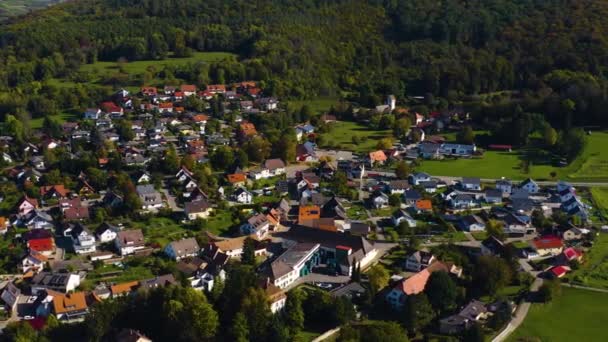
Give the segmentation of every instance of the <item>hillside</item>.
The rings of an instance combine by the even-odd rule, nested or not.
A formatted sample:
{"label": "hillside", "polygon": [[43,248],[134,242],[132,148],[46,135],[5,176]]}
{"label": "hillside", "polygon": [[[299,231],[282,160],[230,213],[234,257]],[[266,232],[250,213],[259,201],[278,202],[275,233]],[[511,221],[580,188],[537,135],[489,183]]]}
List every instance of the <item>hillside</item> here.
{"label": "hillside", "polygon": [[[178,73],[180,79],[200,83],[241,80],[245,78],[262,80],[268,93],[279,96],[303,99],[321,96],[340,96],[364,105],[377,105],[385,94],[426,96],[425,103],[431,110],[449,105],[468,105],[472,112],[483,114],[489,105],[492,116],[503,111],[513,112],[515,105],[521,105],[525,112],[539,112],[548,117],[554,126],[605,124],[607,120],[602,108],[607,104],[604,77],[608,63],[607,15],[608,1],[576,0],[542,1],[538,0],[444,1],[437,2],[361,0],[326,1],[248,1],[194,0],[190,1],[156,0],[80,0],[59,5],[9,23],[0,30],[1,60],[0,89],[28,88],[32,81],[43,81],[56,78],[86,81],[86,75],[78,73],[80,65],[97,61],[138,60],[162,60],[169,56],[186,57],[195,52],[217,51],[234,53],[239,56],[238,62],[172,71]],[[0,97],[0,115],[24,106],[15,99],[3,104]],[[515,98],[502,98],[491,95],[504,90],[520,90]],[[574,107],[562,105],[568,99],[574,102]],[[506,99],[506,108],[495,108]],[[136,85],[131,79],[125,86]],[[481,98],[476,94],[491,94]]]}

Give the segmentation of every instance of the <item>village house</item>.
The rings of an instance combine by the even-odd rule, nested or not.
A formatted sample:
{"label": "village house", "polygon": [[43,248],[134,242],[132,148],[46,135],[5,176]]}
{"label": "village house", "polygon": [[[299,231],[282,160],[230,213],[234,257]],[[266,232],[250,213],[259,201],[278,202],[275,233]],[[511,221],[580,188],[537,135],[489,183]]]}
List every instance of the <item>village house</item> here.
{"label": "village house", "polygon": [[487,203],[493,204],[497,204],[502,203],[502,197],[503,193],[501,190],[497,189],[486,189],[484,193],[484,198]]}
{"label": "village house", "polygon": [[500,190],[503,194],[510,194],[512,191],[513,186],[511,181],[503,178],[504,179],[501,179],[496,181],[496,189]]}
{"label": "village house", "polygon": [[81,254],[92,253],[96,251],[96,241],[94,235],[90,231],[80,224],[74,224],[64,231],[64,235],[71,238],[74,251],[77,254]]}
{"label": "village house", "polygon": [[411,174],[408,178],[410,184],[415,185],[420,185],[421,182],[427,182],[431,180],[431,176],[426,173],[422,172],[418,172]]}
{"label": "village house", "polygon": [[241,204],[251,204],[252,202],[253,196],[249,191],[242,187],[240,187],[234,191],[231,197],[233,201],[234,201]]}
{"label": "village house", "polygon": [[27,240],[27,247],[30,253],[35,253],[40,254],[46,257],[49,257],[55,253],[55,242],[53,237],[45,237],[41,238],[35,238]]}
{"label": "village house", "polygon": [[555,256],[560,254],[563,250],[564,246],[562,241],[559,237],[551,235],[535,238],[531,243],[531,247],[535,249],[539,256],[545,256],[550,255]]}
{"label": "village house", "polygon": [[194,201],[185,203],[184,208],[184,212],[189,220],[195,220],[199,218],[203,219],[208,218],[210,214],[213,209],[210,205],[206,200],[198,200]]}
{"label": "village house", "polygon": [[392,221],[395,226],[397,226],[402,222],[407,222],[408,226],[411,227],[416,227],[416,220],[415,220],[407,213],[403,210],[398,210],[392,217]]}
{"label": "village house", "polygon": [[197,256],[200,252],[200,248],[195,238],[188,238],[180,240],[171,242],[165,247],[164,251],[167,256],[172,259],[178,261],[184,258]]}
{"label": "village house", "polygon": [[47,291],[47,294],[51,296],[53,302],[52,311],[58,320],[64,322],[74,322],[83,321],[88,312],[88,305],[86,296],[84,292],[77,292],[65,294],[52,291]]}
{"label": "village house", "polygon": [[391,290],[385,296],[386,301],[395,309],[400,310],[405,303],[407,296],[414,295],[421,293],[424,289],[432,272],[441,271],[450,272],[447,266],[441,262],[437,261],[417,273],[406,279],[403,279],[395,284]]}
{"label": "village house", "polygon": [[30,272],[34,273],[38,273],[44,270],[45,264],[48,260],[48,258],[42,254],[32,251],[22,260],[21,267],[22,273],[26,274],[26,273]]}
{"label": "village house", "polygon": [[16,286],[15,286],[13,282],[8,282],[8,284],[3,288],[2,293],[0,297],[4,302],[6,304],[5,308],[9,313],[9,319],[17,307],[18,302],[21,295],[21,290]]}
{"label": "village house", "polygon": [[387,160],[388,159],[385,153],[381,150],[377,150],[377,151],[370,152],[368,156],[368,161],[371,166],[378,165],[383,165]]}
{"label": "village house", "polygon": [[484,321],[489,317],[489,313],[484,303],[477,300],[472,300],[457,314],[449,316],[440,320],[440,332],[443,334],[458,334],[468,329],[479,321]]}
{"label": "village house", "polygon": [[258,240],[262,240],[266,235],[269,231],[270,227],[270,224],[266,215],[262,214],[258,214],[249,218],[246,223],[245,223],[240,227],[241,233],[245,235],[249,235],[254,234]]}
{"label": "village house", "polygon": [[64,273],[60,273],[40,272],[33,277],[30,285],[32,294],[36,295],[44,291],[50,290],[62,293],[67,293],[75,290],[80,284],[80,277],[78,274]]}
{"label": "village house", "polygon": [[483,220],[477,215],[468,215],[461,218],[461,224],[464,230],[470,232],[476,232],[485,231],[486,227],[486,226]]}
{"label": "village house", "polygon": [[385,193],[378,191],[377,192],[371,196],[371,198],[372,206],[377,209],[384,208],[388,206],[389,204],[389,197]]}
{"label": "village house", "polygon": [[118,232],[116,237],[114,241],[116,249],[121,256],[128,255],[136,253],[136,252],[145,248],[145,243],[143,234],[141,230],[138,229],[134,230],[127,230]]}
{"label": "village house", "polygon": [[464,177],[460,183],[461,188],[465,190],[474,191],[481,191],[481,180],[478,178],[470,178]]}
{"label": "village house", "polygon": [[163,202],[160,192],[156,191],[153,185],[147,184],[149,185],[137,185],[136,190],[139,197],[142,203],[142,210],[149,211],[153,211],[163,207]]}
{"label": "village house", "polygon": [[120,230],[120,228],[111,224],[103,222],[97,229],[96,228],[95,234],[100,243],[106,243],[114,241],[117,235],[117,234]]}
{"label": "village house", "polygon": [[405,263],[405,269],[414,272],[418,272],[426,268],[436,261],[435,256],[431,253],[424,251],[416,251],[406,258]]}
{"label": "village house", "polygon": [[533,180],[529,178],[528,178],[520,184],[519,188],[523,189],[529,193],[532,194],[538,193],[540,189],[539,185]]}
{"label": "village house", "polygon": [[281,175],[286,173],[285,164],[281,159],[268,159],[257,169],[253,170],[249,172],[249,176],[255,180],[264,179]]}

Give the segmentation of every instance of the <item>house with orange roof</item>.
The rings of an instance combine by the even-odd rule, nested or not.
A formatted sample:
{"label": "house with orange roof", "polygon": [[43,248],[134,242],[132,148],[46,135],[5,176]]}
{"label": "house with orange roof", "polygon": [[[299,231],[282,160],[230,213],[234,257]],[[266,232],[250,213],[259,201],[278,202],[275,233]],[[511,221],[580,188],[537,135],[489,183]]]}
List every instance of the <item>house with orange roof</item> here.
{"label": "house with orange roof", "polygon": [[172,113],[173,111],[173,103],[169,102],[164,102],[166,103],[160,103],[158,106],[158,110],[161,112],[165,112]]}
{"label": "house with orange roof", "polygon": [[53,296],[53,312],[59,321],[64,321],[75,322],[84,320],[84,318],[88,313],[88,305],[86,296],[84,292],[77,292],[65,294],[48,290],[47,294]]}
{"label": "house with orange roof", "polygon": [[431,212],[432,210],[432,204],[431,200],[425,199],[419,199],[414,203],[413,210],[418,213],[425,212]]}
{"label": "house with orange roof", "polygon": [[180,88],[181,92],[183,92],[184,96],[188,97],[196,94],[197,90],[197,89],[196,85],[188,84],[186,85],[181,85]]}
{"label": "house with orange roof", "polygon": [[256,135],[258,133],[254,124],[249,122],[244,122],[240,124],[239,128],[239,133],[242,138],[249,138]]}
{"label": "house with orange roof", "polygon": [[372,165],[380,165],[384,164],[387,160],[388,159],[385,153],[381,150],[377,150],[369,153],[369,163]]}
{"label": "house with orange roof", "polygon": [[147,96],[155,96],[159,93],[158,92],[156,87],[141,87],[141,91],[142,95]]}
{"label": "house with orange roof", "polygon": [[321,210],[319,206],[315,205],[300,205],[298,212],[298,223],[300,223],[320,218]]}
{"label": "house with orange roof", "polygon": [[385,298],[392,307],[398,309],[402,308],[405,303],[407,296],[419,294],[423,291],[432,273],[438,271],[452,272],[451,268],[441,262],[438,261],[431,264],[430,266],[406,279],[403,279],[397,282],[387,294]]}
{"label": "house with orange roof", "polygon": [[230,184],[234,186],[241,186],[245,184],[247,178],[245,174],[240,173],[236,173],[234,174],[229,174],[227,175],[227,179]]}
{"label": "house with orange roof", "polygon": [[8,222],[6,218],[7,217],[0,216],[0,234],[4,234],[7,232],[8,228]]}
{"label": "house with orange roof", "polygon": [[213,84],[211,85],[207,85],[206,90],[208,92],[212,94],[222,94],[226,92],[226,86],[223,84]]}
{"label": "house with orange roof", "polygon": [[130,281],[132,282],[127,282],[113,285],[110,287],[110,291],[112,295],[113,298],[115,298],[128,295],[136,290],[139,285],[139,281]]}
{"label": "house with orange roof", "polygon": [[67,196],[69,192],[65,187],[63,184],[59,184],[55,185],[41,186],[39,191],[42,198],[49,199],[59,199],[67,197]]}

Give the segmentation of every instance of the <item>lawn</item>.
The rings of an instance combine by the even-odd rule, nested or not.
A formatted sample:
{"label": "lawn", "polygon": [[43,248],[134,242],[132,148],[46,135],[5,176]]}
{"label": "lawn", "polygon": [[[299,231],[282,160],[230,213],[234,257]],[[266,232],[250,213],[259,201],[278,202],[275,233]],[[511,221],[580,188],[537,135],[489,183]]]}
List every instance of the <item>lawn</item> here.
{"label": "lawn", "polygon": [[[494,179],[504,177],[519,180],[530,177],[539,180],[550,180],[552,171],[556,173],[556,178],[567,179],[573,181],[603,181],[608,180],[608,152],[604,148],[608,143],[608,132],[595,132],[588,137],[587,144],[583,152],[568,166],[561,168],[552,165],[552,158],[549,154],[536,150],[523,150],[510,152],[486,151],[482,158],[463,159],[435,161],[424,160],[418,170],[427,172],[433,175],[452,176],[467,176]],[[524,152],[529,155],[533,154],[529,173],[524,173],[520,166]]]}
{"label": "lawn", "polygon": [[[330,132],[323,135],[327,143],[334,147],[359,153],[366,153],[376,149],[376,146],[379,140],[383,138],[392,136],[392,132],[389,130],[374,130],[358,123],[345,121],[340,121],[332,124]],[[353,136],[358,136],[360,140],[358,144],[353,144],[352,139]]]}
{"label": "lawn", "polygon": [[594,244],[590,251],[584,255],[583,263],[578,270],[574,271],[573,274],[568,276],[573,283],[580,283],[586,286],[604,288],[608,288],[608,234],[603,233],[599,235],[596,239]]}
{"label": "lawn", "polygon": [[608,312],[606,308],[608,304],[608,294],[564,287],[562,296],[547,304],[533,304],[523,324],[510,336],[509,341],[520,341],[527,337],[535,337],[544,342],[575,341],[599,341],[605,338],[605,326],[608,321]]}
{"label": "lawn", "polygon": [[125,266],[124,269],[114,265],[106,265],[87,273],[86,279],[81,283],[81,287],[86,290],[93,289],[95,285],[100,282],[105,281],[118,284],[131,281],[147,279],[154,277],[151,271],[145,266]]}
{"label": "lawn", "polygon": [[590,192],[594,202],[593,207],[599,211],[599,215],[603,216],[604,219],[608,217],[608,189],[604,188],[590,188]]}
{"label": "lawn", "polygon": [[480,232],[472,232],[471,234],[476,240],[481,241],[485,240],[488,236],[488,235],[486,231],[482,231]]}
{"label": "lawn", "polygon": [[205,226],[210,233],[217,235],[223,235],[227,234],[230,229],[233,225],[232,216],[230,212],[221,210],[216,210],[214,215],[208,218]]}
{"label": "lawn", "polygon": [[173,219],[165,217],[152,217],[145,221],[135,221],[131,222],[130,226],[137,229],[141,229],[148,243],[157,244],[162,248],[172,241],[186,237],[193,236],[194,232],[186,227],[185,225],[175,221]]}
{"label": "lawn", "polygon": [[361,204],[357,204],[353,203],[351,206],[346,209],[346,213],[348,217],[352,220],[366,220],[368,217],[365,207]]}

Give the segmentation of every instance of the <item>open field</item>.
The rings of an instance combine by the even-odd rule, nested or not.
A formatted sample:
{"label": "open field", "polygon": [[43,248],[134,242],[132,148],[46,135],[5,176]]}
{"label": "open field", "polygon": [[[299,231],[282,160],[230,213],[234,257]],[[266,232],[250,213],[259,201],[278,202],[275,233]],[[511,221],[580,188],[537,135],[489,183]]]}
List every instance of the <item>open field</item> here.
{"label": "open field", "polygon": [[606,308],[608,304],[608,294],[584,290],[568,288],[563,288],[562,296],[547,304],[533,304],[524,322],[510,337],[508,341],[520,341],[527,337],[535,337],[544,342],[575,341],[599,341],[605,339],[605,326],[608,321],[608,312]]}
{"label": "open field", "polygon": [[[552,165],[550,155],[536,151],[517,151],[509,152],[487,151],[482,158],[463,159],[438,161],[424,160],[418,169],[434,175],[449,176],[468,176],[484,178],[496,178],[505,177],[518,180],[530,177],[539,180],[550,180],[552,171],[556,174],[556,179],[564,179],[574,181],[608,181],[608,151],[603,147],[608,146],[608,132],[594,132],[588,139],[585,149],[571,164],[565,167],[556,167]],[[524,153],[533,154],[529,173],[524,173],[520,165]]]}
{"label": "open field", "polygon": [[46,7],[50,4],[61,2],[58,0],[2,0],[0,3],[0,20],[2,20],[12,16],[21,15],[27,13],[28,11]]}
{"label": "open field", "polygon": [[[339,121],[340,122],[333,123],[330,132],[323,135],[326,140],[325,141],[335,147],[359,153],[366,153],[375,149],[377,144],[380,139],[391,136],[392,132],[389,130],[375,130],[355,122]],[[352,139],[353,136],[358,136],[360,140],[359,144],[353,144]]]}
{"label": "open field", "polygon": [[603,288],[608,288],[608,234],[604,233],[597,237],[593,246],[589,252],[584,255],[584,261],[580,268],[572,273],[572,274],[567,277],[574,283],[579,283],[585,286]]}
{"label": "open field", "polygon": [[300,110],[303,105],[308,105],[314,113],[318,113],[328,111],[330,108],[338,103],[338,99],[333,97],[321,97],[316,99],[308,100],[291,100],[287,102],[289,109],[294,110]]}
{"label": "open field", "polygon": [[[204,62],[213,62],[229,58],[235,58],[236,55],[226,52],[194,52],[191,57],[177,58],[170,57],[163,60],[154,60],[126,62],[117,62],[99,61],[95,63],[82,65],[79,70],[82,73],[86,74],[87,83],[102,85],[103,80],[114,75],[118,78],[122,77],[117,75],[124,75],[131,79],[136,79],[137,87],[126,87],[127,90],[134,91],[139,89],[143,79],[143,74],[147,71],[152,71],[155,73],[162,71],[165,66],[170,65],[184,65],[189,63]],[[63,79],[50,79],[49,84],[60,87],[65,86],[72,86],[76,84],[75,80]],[[152,79],[145,85],[162,85],[160,79]]]}
{"label": "open field", "polygon": [[[79,118],[74,115],[69,113],[62,113],[57,115],[53,116],[54,118],[58,119],[59,122],[62,123],[66,121],[75,120]],[[30,121],[30,125],[32,129],[38,129],[42,128],[44,120],[44,118],[35,118]]]}

